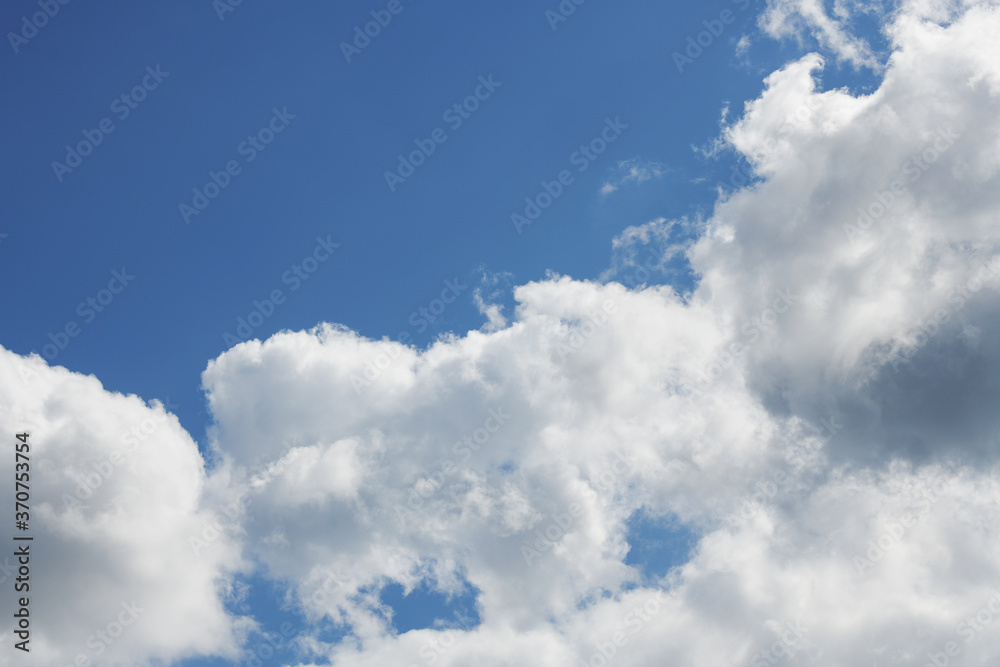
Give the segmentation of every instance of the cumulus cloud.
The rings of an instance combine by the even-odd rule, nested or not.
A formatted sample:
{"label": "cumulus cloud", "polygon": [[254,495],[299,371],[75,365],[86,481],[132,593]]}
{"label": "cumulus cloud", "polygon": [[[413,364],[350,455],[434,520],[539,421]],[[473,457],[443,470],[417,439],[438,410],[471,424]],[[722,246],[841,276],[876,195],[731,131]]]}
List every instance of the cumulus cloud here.
{"label": "cumulus cloud", "polygon": [[[714,360],[720,331],[709,309],[685,305],[668,286],[634,293],[617,284],[582,283],[562,277],[518,287],[517,320],[507,329],[439,341],[422,355],[404,356],[359,397],[351,389],[350,377],[386,343],[361,340],[349,331],[329,326],[235,347],[210,365],[203,379],[219,421],[216,437],[236,461],[254,461],[276,437],[300,439],[309,476],[287,472],[267,480],[244,523],[246,541],[277,577],[291,579],[309,612],[350,623],[359,640],[328,648],[343,664],[379,664],[454,634],[455,649],[447,652],[449,664],[473,659],[492,664],[544,653],[558,663],[578,654],[576,646],[561,639],[562,624],[575,623],[580,602],[642,581],[640,573],[622,562],[628,550],[623,523],[642,507],[692,525],[711,525],[753,491],[753,482],[766,474],[771,441],[792,446],[735,378],[720,378],[709,397],[683,388]],[[387,619],[365,592],[390,580],[411,587],[422,581],[448,594],[467,584],[476,590],[482,626],[468,631],[428,629],[393,638]],[[350,441],[350,492],[326,493],[334,479],[316,471],[314,461],[344,441]],[[316,602],[310,595],[326,570],[350,581]],[[264,416],[274,394],[301,408],[295,420]],[[309,378],[281,371],[289,359],[310,359]]]}
{"label": "cumulus cloud", "polygon": [[[501,664],[515,660],[574,665],[613,652],[624,665],[670,656],[679,664],[792,660],[863,664],[882,654],[898,661],[918,661],[956,640],[973,663],[997,650],[992,639],[959,624],[990,601],[994,567],[996,417],[992,367],[998,358],[986,335],[996,320],[996,255],[996,106],[995,9],[980,5],[942,27],[920,13],[901,14],[889,30],[896,51],[878,91],[862,97],[816,84],[824,59],[811,54],[769,76],[764,92],[722,133],[725,144],[749,160],[759,181],[720,200],[696,242],[682,248],[701,282],[686,299],[667,286],[635,290],[559,277],[519,287],[515,317],[507,328],[443,339],[421,354],[330,326],[234,348],[208,368],[204,381],[219,419],[218,446],[258,451],[289,429],[321,446],[356,437],[365,462],[356,495],[318,506],[319,518],[289,513],[287,495],[276,492],[252,524],[248,542],[280,529],[310,549],[264,548],[261,556],[288,577],[325,568],[352,573],[353,581],[312,611],[351,622],[359,641],[325,647],[336,664],[378,664],[432,654],[441,664]],[[467,582],[478,591],[481,625],[467,630],[425,628],[395,636],[385,616],[360,593],[391,579],[412,587],[418,579],[450,592]],[[625,522],[639,510],[681,522],[702,536],[691,561],[649,585],[628,565]],[[649,244],[669,245],[672,222],[659,220],[627,230],[615,243],[622,254]],[[379,352],[397,360],[360,401],[350,394],[350,377]],[[265,420],[274,390],[298,410],[295,419]],[[495,433],[487,433],[489,410],[511,415]],[[314,523],[336,527],[337,538],[315,536]],[[286,370],[295,359],[313,360],[298,374]],[[299,579],[303,600],[315,579]],[[927,324],[944,308],[941,324]]]}
{"label": "cumulus cloud", "polygon": [[989,436],[999,425],[992,414],[971,407],[996,395],[988,378],[997,352],[984,338],[957,336],[960,331],[988,329],[996,316],[998,229],[996,224],[998,123],[996,113],[998,71],[991,31],[997,23],[997,7],[978,5],[945,27],[904,13],[891,28],[897,48],[881,87],[871,95],[856,97],[843,90],[816,92],[814,74],[823,60],[810,55],[769,76],[763,96],[747,105],[744,116],[726,130],[726,140],[749,160],[764,181],[719,203],[711,227],[690,253],[693,266],[702,276],[701,291],[727,301],[735,328],[754,318],[778,289],[793,290],[801,302],[772,325],[775,335],[749,351],[750,382],[774,412],[816,416],[840,409],[851,414],[852,427],[839,436],[835,447],[857,457],[885,448],[906,457],[924,457],[950,449],[992,449]]}
{"label": "cumulus cloud", "polygon": [[[200,505],[206,476],[196,444],[162,404],[106,391],[96,378],[49,366],[37,355],[25,358],[0,348],[0,424],[12,443],[15,433],[29,432],[30,488],[30,588],[18,594],[29,598],[33,624],[29,657],[34,665],[70,665],[82,655],[93,664],[146,665],[197,654],[233,657],[252,623],[227,612],[228,576],[243,568],[241,556],[232,544],[222,541],[211,554],[198,559],[188,546],[188,537],[199,532],[208,515]],[[0,654],[0,664],[13,664],[13,596],[6,596],[2,638],[7,649]],[[3,562],[6,586],[12,586],[18,562],[9,554]],[[0,464],[7,479],[15,478],[13,453]]]}

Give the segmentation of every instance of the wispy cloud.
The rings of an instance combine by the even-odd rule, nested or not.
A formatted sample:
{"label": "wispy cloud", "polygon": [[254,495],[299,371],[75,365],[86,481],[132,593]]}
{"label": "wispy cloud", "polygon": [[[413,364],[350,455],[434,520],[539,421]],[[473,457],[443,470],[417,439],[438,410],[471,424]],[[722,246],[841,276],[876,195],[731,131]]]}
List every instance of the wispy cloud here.
{"label": "wispy cloud", "polygon": [[666,173],[667,169],[663,164],[650,160],[639,158],[634,158],[627,160],[619,161],[610,177],[605,181],[600,190],[602,196],[610,195],[628,183],[642,183],[649,180],[660,177]]}

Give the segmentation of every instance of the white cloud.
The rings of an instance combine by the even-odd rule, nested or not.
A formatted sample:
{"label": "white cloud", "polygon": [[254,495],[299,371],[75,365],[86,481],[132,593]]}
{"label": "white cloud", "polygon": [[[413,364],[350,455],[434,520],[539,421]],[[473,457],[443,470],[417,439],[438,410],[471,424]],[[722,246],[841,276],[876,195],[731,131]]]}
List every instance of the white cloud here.
{"label": "white cloud", "polygon": [[884,3],[847,0],[837,0],[834,7],[834,16],[829,16],[822,0],[768,0],[767,7],[759,20],[759,25],[763,31],[774,39],[795,38],[801,41],[808,34],[815,38],[823,48],[833,52],[838,60],[842,60],[857,68],[863,67],[880,71],[883,65],[873,52],[870,45],[866,40],[851,33],[851,17],[859,12],[878,13]]}
{"label": "white cloud", "polygon": [[630,183],[641,183],[656,178],[660,178],[666,171],[666,167],[658,162],[639,158],[633,158],[628,160],[619,161],[612,174],[604,183],[599,191],[601,195],[606,196],[615,192],[624,185]]}
{"label": "white cloud", "polygon": [[748,35],[743,35],[736,44],[736,48],[735,52],[738,57],[744,57],[749,50],[752,44],[751,40]]}
{"label": "white cloud", "polygon": [[[206,371],[205,384],[221,415],[219,441],[253,451],[290,429],[323,443],[361,436],[370,461],[357,498],[324,507],[322,524],[336,526],[337,539],[316,538],[275,492],[263,514],[297,531],[291,542],[310,549],[260,552],[285,577],[327,566],[352,572],[359,584],[424,577],[450,591],[461,574],[480,590],[482,626],[468,632],[423,630],[395,638],[379,615],[348,595],[326,601],[325,612],[355,620],[360,643],[327,648],[337,664],[370,665],[411,661],[427,650],[442,664],[533,662],[576,665],[609,645],[619,627],[627,640],[614,649],[620,664],[641,664],[668,654],[679,664],[746,663],[769,651],[795,652],[798,660],[863,665],[879,656],[910,663],[944,648],[967,613],[989,602],[996,571],[995,451],[998,429],[991,375],[969,375],[973,360],[993,369],[999,352],[981,336],[958,336],[970,326],[985,332],[997,325],[996,283],[987,283],[919,348],[918,322],[947,303],[996,252],[996,62],[991,34],[1000,22],[993,9],[975,9],[944,29],[903,13],[891,31],[897,52],[878,91],[866,97],[816,88],[820,57],[810,55],[769,76],[766,89],[724,133],[726,143],[749,158],[763,181],[720,201],[688,255],[702,282],[686,303],[666,287],[635,292],[558,277],[517,289],[518,310],[509,327],[440,341],[358,402],[344,399],[353,346],[382,346],[330,327],[233,349]],[[693,560],[660,583],[668,592],[647,621],[628,614],[656,594],[638,584],[637,572],[625,566],[624,520],[640,508],[684,521],[704,534]],[[860,242],[844,228],[942,135],[955,138],[905,186]],[[475,455],[444,474],[453,447],[498,406],[511,418]],[[670,222],[660,220],[627,230],[618,241],[618,253],[670,237]],[[275,392],[300,407],[294,419],[259,419]],[[980,635],[961,649],[971,662],[983,661],[998,646]],[[415,488],[428,494],[402,522],[393,516]],[[585,324],[608,299],[616,306],[604,325]],[[557,543],[536,555],[528,546],[548,530]],[[305,373],[287,375],[288,359],[312,359]],[[929,461],[976,463],[956,474]],[[626,470],[611,474],[616,452],[630,461]],[[967,400],[948,415],[948,394]],[[586,327],[568,355],[572,327]],[[263,519],[249,539],[274,529]]]}
{"label": "white cloud", "polygon": [[[815,416],[836,408],[850,411],[856,426],[837,445],[861,451],[887,447],[910,455],[943,447],[971,447],[998,426],[993,417],[960,409],[949,419],[930,406],[962,397],[984,401],[994,390],[967,372],[970,364],[990,369],[997,355],[987,342],[974,347],[956,341],[956,331],[968,325],[983,328],[995,319],[997,280],[976,283],[975,275],[1000,252],[1000,235],[996,224],[998,123],[995,111],[1000,59],[988,58],[998,48],[990,35],[998,20],[996,8],[976,7],[945,28],[904,13],[890,30],[897,51],[878,91],[858,98],[842,90],[815,92],[810,72],[822,64],[810,55],[769,77],[766,91],[725,134],[733,146],[747,157],[766,181],[719,204],[708,232],[691,252],[693,267],[703,275],[701,290],[733,316],[735,326],[757,313],[775,290],[790,288],[802,296],[802,304],[775,325],[775,336],[749,352],[751,382],[775,411]],[[912,350],[920,328],[941,311],[950,319],[941,333],[919,348],[899,372],[893,366],[901,349]],[[980,290],[970,301],[958,292],[970,282]],[[890,203],[870,225],[861,214],[879,212],[880,199]],[[937,376],[935,387],[922,387],[917,377]],[[860,235],[853,233],[859,219],[869,227]],[[929,427],[935,410],[940,425]]]}
{"label": "white cloud", "polygon": [[507,321],[502,312],[502,305],[494,303],[487,303],[483,298],[481,292],[477,289],[474,294],[474,299],[479,312],[487,318],[486,331],[493,331],[501,329],[507,326]]}
{"label": "white cloud", "polygon": [[508,272],[493,273],[487,271],[484,266],[479,269],[481,286],[475,289],[473,295],[474,302],[480,313],[486,317],[487,321],[484,330],[488,332],[498,330],[507,326],[507,320],[503,313],[503,306],[499,301],[508,293],[514,282],[513,275]]}
{"label": "white cloud", "polygon": [[[234,655],[248,626],[246,619],[230,617],[225,608],[227,575],[242,568],[242,559],[230,543],[222,542],[211,554],[197,558],[186,541],[208,517],[200,505],[205,475],[196,444],[161,404],[106,391],[96,379],[49,366],[39,357],[22,358],[0,347],[0,424],[11,445],[0,467],[7,479],[14,480],[13,434],[29,431],[30,487],[30,580],[27,595],[32,616],[30,665],[69,665],[81,654],[94,664],[147,665],[156,660],[172,661],[189,654]],[[1,664],[21,664],[13,652],[12,609],[3,622]]]}

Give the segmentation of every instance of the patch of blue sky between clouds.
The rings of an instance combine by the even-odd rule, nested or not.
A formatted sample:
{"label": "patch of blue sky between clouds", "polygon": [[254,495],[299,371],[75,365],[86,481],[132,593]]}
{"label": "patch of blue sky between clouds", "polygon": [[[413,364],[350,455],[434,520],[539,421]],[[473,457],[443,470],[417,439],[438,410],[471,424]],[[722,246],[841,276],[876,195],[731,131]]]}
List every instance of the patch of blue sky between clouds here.
{"label": "patch of blue sky between clouds", "polygon": [[603,281],[614,281],[632,289],[655,285],[669,285],[681,296],[689,295],[697,288],[698,280],[685,252],[699,237],[702,227],[699,221],[658,218],[642,224],[628,227],[614,239],[611,267],[600,276]]}
{"label": "patch of blue sky between clouds", "polygon": [[[192,658],[178,662],[176,667],[231,667],[235,665],[255,667],[274,665],[294,664],[303,660],[304,656],[296,647],[296,641],[304,633],[312,630],[301,612],[286,603],[287,588],[283,583],[258,576],[244,577],[238,576],[234,580],[227,609],[231,614],[238,615],[250,614],[258,624],[259,631],[250,633],[237,660],[218,658]],[[342,630],[320,633],[320,639],[327,642],[339,641],[347,634]]]}
{"label": "patch of blue sky between clouds", "polygon": [[424,583],[412,590],[407,594],[401,584],[393,582],[382,588],[379,595],[381,602],[392,610],[392,625],[397,633],[402,634],[412,630],[453,628],[467,630],[477,627],[481,623],[477,605],[478,591],[467,582],[462,592],[456,595],[451,595],[433,590]]}
{"label": "patch of blue sky between clouds", "polygon": [[630,548],[624,562],[639,571],[645,581],[655,581],[661,579],[672,569],[683,565],[689,561],[700,537],[693,530],[670,517],[653,517],[641,508],[629,518],[626,523]]}

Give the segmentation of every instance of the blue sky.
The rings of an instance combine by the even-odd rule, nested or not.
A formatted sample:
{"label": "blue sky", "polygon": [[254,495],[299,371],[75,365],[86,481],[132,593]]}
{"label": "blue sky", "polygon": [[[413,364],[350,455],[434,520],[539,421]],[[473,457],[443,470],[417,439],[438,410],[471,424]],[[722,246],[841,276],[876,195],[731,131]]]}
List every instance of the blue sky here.
{"label": "blue sky", "polygon": [[[276,288],[289,296],[252,334],[262,339],[282,329],[305,329],[323,321],[338,322],[375,339],[407,332],[422,346],[444,330],[462,332],[482,325],[471,296],[484,274],[509,274],[514,285],[542,278],[547,271],[595,279],[610,265],[610,240],[631,223],[709,214],[718,184],[730,182],[731,156],[704,160],[691,151],[717,136],[722,105],[738,106],[759,91],[762,72],[788,54],[772,44],[754,50],[752,66],[734,56],[734,42],[754,26],[756,6],[727,1],[700,5],[586,3],[553,30],[541,4],[516,2],[504,6],[402,3],[403,10],[348,64],[340,46],[384,4],[304,3],[293,8],[246,2],[219,17],[211,2],[164,6],[111,6],[84,10],[70,3],[0,65],[11,96],[3,110],[8,154],[20,157],[2,162],[9,195],[2,270],[11,313],[0,334],[13,352],[38,352],[72,319],[84,328],[52,361],[83,373],[96,373],[108,389],[172,400],[183,423],[199,439],[208,420],[197,380],[206,360],[229,348],[223,338]],[[670,55],[726,8],[736,19],[682,74],[673,66]],[[537,221],[517,234],[510,217],[567,168],[575,179]],[[621,162],[632,158],[663,164],[663,177],[602,197],[599,192]],[[383,175],[440,127],[448,138],[413,175],[391,193]],[[233,159],[241,171],[188,225],[178,209]],[[629,128],[580,174],[570,156],[601,133],[606,118],[620,118]],[[103,288],[122,266],[136,279],[102,312],[84,318],[76,307]],[[108,117],[114,130],[69,174],[51,166]],[[413,326],[409,317],[439,295],[447,279],[469,287],[433,324]],[[480,76],[492,76],[500,85],[457,130],[443,113],[475,92]],[[319,236],[340,244],[335,256],[302,283],[282,277],[313,252]],[[238,147],[270,122],[275,108],[295,116],[264,150]],[[145,80],[156,86],[134,110],[113,102]],[[16,26],[35,4],[14,2],[4,8],[4,25]],[[161,68],[162,83],[148,77],[146,67]]]}
{"label": "blue sky", "polygon": [[[820,278],[811,271],[857,251],[834,232],[876,193],[933,120],[909,115],[926,91],[906,77],[906,42],[930,62],[928,40],[907,40],[907,15],[945,29],[949,20],[857,3],[843,13],[822,2],[819,18],[797,0],[712,0],[706,3],[600,2],[429,3],[410,0],[283,4],[258,1],[96,5],[15,0],[0,9],[8,43],[0,64],[8,101],[3,105],[5,214],[0,222],[0,281],[4,285],[0,343],[9,352],[97,378],[106,391],[163,401],[197,445],[208,476],[199,507],[207,511],[277,459],[267,447],[293,436],[319,447],[308,468],[324,471],[325,451],[352,471],[311,496],[307,470],[291,486],[306,495],[292,504],[332,512],[316,532],[377,518],[384,499],[356,479],[376,479],[388,490],[419,488],[421,469],[446,457],[434,444],[489,430],[483,416],[502,401],[522,412],[473,458],[473,470],[511,493],[504,526],[489,535],[519,534],[521,499],[537,513],[530,531],[560,524],[573,490],[517,486],[551,477],[558,465],[535,457],[543,449],[593,483],[611,453],[588,438],[630,442],[628,471],[602,502],[606,563],[572,580],[594,584],[566,607],[656,589],[700,555],[698,543],[724,523],[718,509],[759,491],[762,472],[721,472],[704,485],[734,490],[722,500],[676,500],[664,488],[684,488],[685,471],[722,470],[717,453],[732,446],[732,461],[778,461],[787,438],[804,438],[833,412],[858,413],[830,442],[831,459],[852,461],[868,450],[924,461],[933,448],[915,426],[926,397],[898,387],[878,351],[908,346],[919,307],[848,292],[847,285],[917,285],[916,272],[894,281],[871,266],[910,267],[911,254],[898,248],[870,264],[833,267]],[[309,539],[300,563],[276,547],[302,527],[265,493],[242,525],[260,544],[217,566],[232,589],[220,599],[227,619],[252,616],[261,626],[241,640],[248,651],[286,624],[315,641],[312,653],[285,641],[266,664],[330,663],[372,618],[386,620],[377,639],[488,627],[507,612],[483,574],[495,553],[476,554],[474,529],[446,538],[387,541],[380,570],[358,551],[342,553],[368,568],[342,609],[367,609],[372,617],[317,615],[300,599],[329,545]],[[735,354],[741,380],[698,387],[697,408],[733,404],[734,424],[717,425],[715,407],[662,422],[668,390],[688,396],[687,359],[703,378],[721,356],[694,348],[741,341],[738,323],[765,316],[775,290],[789,287],[807,293],[813,319],[778,320],[767,343]],[[455,372],[446,360],[541,327],[517,344],[526,357],[558,338],[556,324],[586,322],[601,301],[586,290],[625,306],[627,334],[543,373],[511,371],[521,357],[486,354]],[[989,310],[955,310],[954,337],[916,346],[947,377],[988,327]],[[819,109],[783,136],[791,145],[756,158],[795,98]],[[387,351],[408,361],[392,363],[380,388],[348,391],[362,364]],[[867,103],[884,104],[880,127],[910,127],[893,138],[855,140],[844,128],[869,126]],[[211,651],[184,646],[169,655],[186,667],[235,664]],[[857,343],[852,312],[897,317]],[[968,208],[984,187],[955,204],[971,221],[951,248],[985,235]],[[874,397],[823,384],[854,373],[880,388]],[[917,184],[933,197],[965,186],[936,181],[944,166]],[[565,437],[594,456],[570,463],[554,443]],[[882,359],[874,369],[822,370],[840,359]],[[953,395],[993,395],[988,379],[963,382]],[[470,502],[426,519],[433,526],[473,512]],[[325,322],[343,328],[303,340],[275,333],[307,331]],[[611,361],[625,341],[648,365]],[[611,377],[636,377],[630,401]],[[657,257],[658,270],[637,272],[644,256]],[[620,281],[629,291],[576,285]],[[446,368],[422,385],[418,368]],[[275,342],[265,353],[244,344],[252,339]],[[795,470],[812,484],[829,472]],[[333,511],[329,494],[357,504]],[[339,361],[316,362],[342,343]],[[552,393],[524,398],[551,379]],[[385,337],[414,349],[376,344]],[[823,297],[832,283],[847,291]],[[885,152],[864,152],[884,140]]]}

